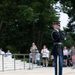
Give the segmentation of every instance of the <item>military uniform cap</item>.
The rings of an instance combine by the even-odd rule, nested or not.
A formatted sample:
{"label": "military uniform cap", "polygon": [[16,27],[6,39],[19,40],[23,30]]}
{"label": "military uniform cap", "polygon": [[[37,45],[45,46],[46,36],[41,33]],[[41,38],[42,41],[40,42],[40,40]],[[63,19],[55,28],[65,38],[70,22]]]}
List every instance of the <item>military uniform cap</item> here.
{"label": "military uniform cap", "polygon": [[60,21],[55,21],[57,22],[53,22],[53,25],[57,25],[60,26]]}

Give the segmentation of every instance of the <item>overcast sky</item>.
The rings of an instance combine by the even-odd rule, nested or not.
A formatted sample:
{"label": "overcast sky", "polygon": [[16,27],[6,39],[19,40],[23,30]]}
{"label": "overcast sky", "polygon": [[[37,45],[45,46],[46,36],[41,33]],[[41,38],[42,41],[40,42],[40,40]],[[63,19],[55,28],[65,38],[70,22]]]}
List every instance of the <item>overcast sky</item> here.
{"label": "overcast sky", "polygon": [[68,21],[68,15],[62,12],[60,12],[60,16],[59,21],[62,21],[60,22],[61,26],[61,30],[63,30],[63,27],[67,27]]}
{"label": "overcast sky", "polygon": [[[67,27],[68,21],[68,15],[66,13],[60,12],[60,9],[58,9],[61,8],[60,2],[58,1],[57,3],[53,5],[54,9],[55,7],[55,10],[59,12],[60,16],[59,20],[61,25],[61,30],[63,30],[63,27]],[[56,9],[56,7],[59,7],[60,8],[58,8]]]}

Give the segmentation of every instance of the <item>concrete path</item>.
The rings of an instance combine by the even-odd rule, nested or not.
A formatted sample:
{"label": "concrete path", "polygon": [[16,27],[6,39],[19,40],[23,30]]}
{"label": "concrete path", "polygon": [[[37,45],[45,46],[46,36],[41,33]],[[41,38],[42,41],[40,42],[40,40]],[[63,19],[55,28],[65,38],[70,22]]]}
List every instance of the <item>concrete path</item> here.
{"label": "concrete path", "polygon": [[[0,72],[0,75],[54,75],[54,67],[46,67],[42,68],[35,68],[31,70],[26,70],[28,69],[22,70],[10,71],[8,71]],[[75,75],[75,69],[73,69],[70,67],[64,67],[63,70],[63,75]]]}

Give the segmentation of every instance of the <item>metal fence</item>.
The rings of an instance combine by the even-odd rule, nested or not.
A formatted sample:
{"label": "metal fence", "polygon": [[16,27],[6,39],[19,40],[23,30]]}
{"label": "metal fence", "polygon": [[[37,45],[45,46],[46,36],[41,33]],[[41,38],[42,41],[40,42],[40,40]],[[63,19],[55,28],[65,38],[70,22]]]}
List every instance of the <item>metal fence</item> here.
{"label": "metal fence", "polygon": [[[30,57],[29,54],[12,54],[12,58],[10,59],[10,58],[6,58],[5,56],[6,56],[5,54],[0,55],[0,71],[3,71],[3,72],[7,70],[17,70],[17,69],[33,69],[34,66],[33,63],[30,62]],[[21,64],[17,66],[16,66],[17,65],[16,61],[20,61],[21,62]],[[20,67],[20,68],[17,68],[17,67]],[[12,69],[11,67],[13,67]],[[11,61],[11,62],[10,61]],[[11,63],[11,64],[10,64]],[[21,65],[22,64],[22,65]]]}

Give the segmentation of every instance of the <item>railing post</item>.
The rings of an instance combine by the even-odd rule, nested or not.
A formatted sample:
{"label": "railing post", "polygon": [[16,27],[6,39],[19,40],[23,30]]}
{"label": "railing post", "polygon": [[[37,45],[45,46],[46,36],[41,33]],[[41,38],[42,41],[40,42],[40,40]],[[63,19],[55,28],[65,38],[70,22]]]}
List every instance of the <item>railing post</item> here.
{"label": "railing post", "polygon": [[[13,70],[16,70],[17,69],[16,60],[16,56],[19,55],[24,57],[22,59],[24,60],[23,64],[25,66],[21,68],[26,69],[26,64],[25,59],[26,61],[26,55],[28,56],[29,54],[28,54],[24,55],[26,54],[11,54],[13,55],[13,63],[14,67],[13,65]],[[2,70],[3,72],[6,68],[4,67],[7,66],[3,63],[5,62],[4,58],[4,54],[0,56],[3,56],[1,57],[2,63]],[[29,69],[33,69],[33,64],[34,66],[33,61],[33,57],[32,59],[32,63],[30,60],[31,60],[30,57],[29,55],[29,63],[28,68]]]}
{"label": "railing post", "polygon": [[25,54],[24,56],[24,70],[25,68]]}
{"label": "railing post", "polygon": [[35,57],[33,51],[32,54],[32,70],[34,68],[33,64],[35,63]]}
{"label": "railing post", "polygon": [[16,70],[16,66],[15,59],[15,54],[14,56],[14,70]]}
{"label": "railing post", "polygon": [[2,72],[4,72],[4,55],[2,53]]}
{"label": "railing post", "polygon": [[30,62],[30,54],[29,56],[29,68],[27,69],[31,69]]}

